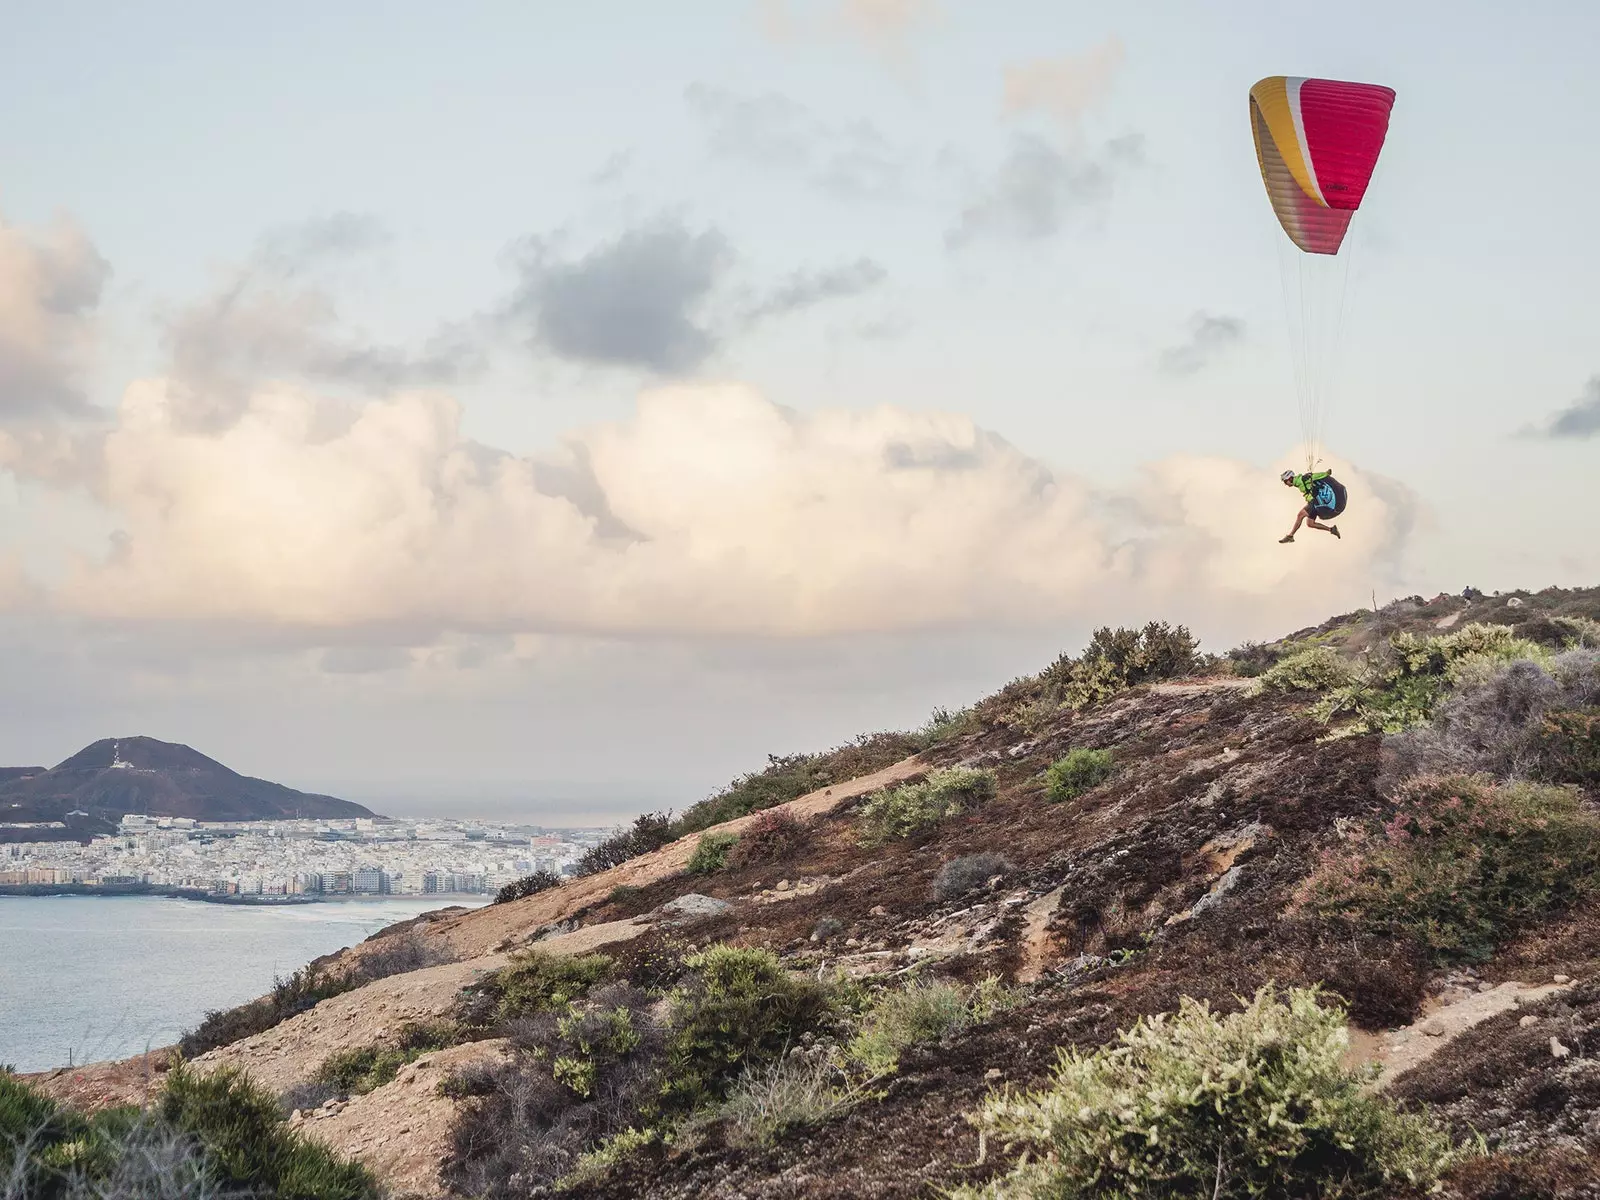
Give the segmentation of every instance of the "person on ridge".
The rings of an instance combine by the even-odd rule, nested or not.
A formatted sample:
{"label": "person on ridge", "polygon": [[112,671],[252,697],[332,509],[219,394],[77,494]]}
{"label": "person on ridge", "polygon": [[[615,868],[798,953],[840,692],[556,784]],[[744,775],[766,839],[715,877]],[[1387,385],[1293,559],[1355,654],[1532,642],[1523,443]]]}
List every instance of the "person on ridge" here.
{"label": "person on ridge", "polygon": [[1280,543],[1290,543],[1304,521],[1311,528],[1329,532],[1336,538],[1342,538],[1337,525],[1319,523],[1339,516],[1344,510],[1348,496],[1344,485],[1332,477],[1331,471],[1298,473],[1286,469],[1280,477],[1284,485],[1296,487],[1305,497],[1307,502],[1297,515],[1290,532],[1280,539]]}

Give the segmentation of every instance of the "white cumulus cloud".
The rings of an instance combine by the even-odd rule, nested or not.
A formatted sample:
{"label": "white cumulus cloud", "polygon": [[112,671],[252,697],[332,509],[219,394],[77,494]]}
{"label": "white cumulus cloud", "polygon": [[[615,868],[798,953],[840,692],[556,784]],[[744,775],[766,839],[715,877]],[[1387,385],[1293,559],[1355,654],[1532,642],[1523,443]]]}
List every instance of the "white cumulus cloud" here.
{"label": "white cumulus cloud", "polygon": [[868,411],[786,410],[744,385],[676,386],[644,392],[629,418],[574,431],[551,453],[521,458],[465,440],[454,400],[422,390],[350,407],[293,386],[255,391],[240,418],[222,432],[195,430],[168,384],[156,379],[131,386],[101,450],[98,493],[121,527],[111,554],[84,562],[53,597],[57,606],[106,619],[183,619],[312,627],[328,632],[380,625],[558,634],[711,636],[798,635],[1042,625],[1167,604],[1175,616],[1247,609],[1300,612],[1308,594],[1371,578],[1408,532],[1412,500],[1399,486],[1339,467],[1353,494],[1343,542],[1304,536],[1292,547],[1275,543],[1295,510],[1271,469],[1219,458],[1177,458],[1151,465],[1131,487],[1109,491],[1052,470],[964,416],[885,407]]}

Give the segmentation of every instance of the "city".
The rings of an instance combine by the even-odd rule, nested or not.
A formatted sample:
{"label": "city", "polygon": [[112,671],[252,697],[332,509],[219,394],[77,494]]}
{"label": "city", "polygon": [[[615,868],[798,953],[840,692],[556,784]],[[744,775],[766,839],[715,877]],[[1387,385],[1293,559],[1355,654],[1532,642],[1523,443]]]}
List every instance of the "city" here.
{"label": "city", "polygon": [[88,842],[22,842],[0,845],[0,888],[81,887],[123,888],[145,886],[227,897],[306,900],[374,896],[482,895],[538,870],[570,875],[582,854],[609,834],[608,829],[550,829],[537,826],[469,821],[368,818],[215,823],[131,814],[122,817],[117,833]]}

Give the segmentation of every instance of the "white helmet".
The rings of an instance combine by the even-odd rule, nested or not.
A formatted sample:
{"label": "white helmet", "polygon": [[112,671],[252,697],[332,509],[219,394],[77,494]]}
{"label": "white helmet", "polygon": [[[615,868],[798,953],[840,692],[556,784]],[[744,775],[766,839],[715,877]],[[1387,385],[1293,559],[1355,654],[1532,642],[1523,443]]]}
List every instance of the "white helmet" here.
{"label": "white helmet", "polygon": [[1286,483],[1292,482],[1294,478],[1294,472],[1287,468],[1280,476],[1281,480]]}

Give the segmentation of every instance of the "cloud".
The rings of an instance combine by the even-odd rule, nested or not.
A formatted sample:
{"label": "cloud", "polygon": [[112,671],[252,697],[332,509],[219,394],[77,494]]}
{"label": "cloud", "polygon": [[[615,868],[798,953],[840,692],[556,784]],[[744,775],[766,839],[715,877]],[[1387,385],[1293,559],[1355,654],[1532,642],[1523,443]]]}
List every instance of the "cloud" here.
{"label": "cloud", "polygon": [[1182,342],[1163,351],[1159,357],[1160,369],[1170,374],[1183,376],[1198,372],[1243,339],[1246,325],[1241,318],[1196,312],[1189,321],[1189,336]]}
{"label": "cloud", "polygon": [[1101,45],[1081,55],[1067,55],[1052,59],[1042,59],[1005,68],[1004,76],[1003,107],[1011,115],[1032,111],[1042,112],[1058,121],[1069,130],[1075,130],[1082,116],[1106,96],[1123,62],[1124,46],[1114,35]]}
{"label": "cloud", "polygon": [[475,332],[465,325],[443,327],[418,350],[382,345],[341,329],[337,304],[319,276],[339,260],[366,253],[385,242],[385,234],[371,219],[352,214],[341,214],[273,230],[263,237],[251,257],[213,293],[170,314],[165,332],[173,383],[182,399],[185,419],[212,428],[227,424],[241,411],[250,389],[266,379],[334,384],[367,393],[385,393],[401,387],[449,384],[469,377],[483,365]]}
{"label": "cloud", "polygon": [[818,271],[793,273],[785,283],[771,292],[749,313],[751,320],[786,314],[829,300],[848,298],[860,295],[880,285],[887,277],[887,272],[882,265],[868,258],[860,258],[854,262]]}
{"label": "cloud", "polygon": [[92,319],[111,269],[78,225],[64,219],[41,231],[30,231],[0,223],[0,420],[17,419],[36,421],[53,417],[86,415],[92,410],[81,384],[85,365],[92,343]]}
{"label": "cloud", "polygon": [[838,123],[825,121],[807,107],[778,93],[744,96],[697,82],[685,89],[686,104],[705,129],[709,148],[716,156],[769,169],[801,173],[813,187],[845,199],[882,198],[898,193],[907,166],[874,124],[864,119]]}
{"label": "cloud", "polygon": [[855,296],[875,287],[887,276],[883,266],[867,258],[819,270],[798,270],[757,299],[736,299],[732,282],[739,260],[728,240],[715,227],[693,232],[680,219],[663,217],[576,257],[561,258],[548,241],[530,239],[520,264],[521,276],[503,318],[527,334],[537,347],[568,361],[594,366],[628,368],[670,376],[690,375],[717,354],[735,330],[827,301]]}
{"label": "cloud", "polygon": [[1600,375],[1588,381],[1581,396],[1546,421],[1542,426],[1524,430],[1523,436],[1560,440],[1579,440],[1600,435]]}
{"label": "cloud", "polygon": [[786,0],[761,0],[757,8],[761,28],[768,38],[778,43],[789,44],[816,37],[848,40],[863,46],[882,58],[891,69],[902,70],[907,68],[910,42],[918,34],[931,27],[942,13],[937,0],[836,0],[808,17],[797,15]]}
{"label": "cloud", "polygon": [[113,554],[81,565],[52,596],[61,610],[105,621],[173,621],[303,629],[327,645],[375,628],[619,637],[739,638],[1057,625],[1086,615],[1176,605],[1182,613],[1275,610],[1289,597],[1365,580],[1408,528],[1410,495],[1394,484],[1383,497],[1360,472],[1339,467],[1352,490],[1352,516],[1337,558],[1275,543],[1289,515],[1273,470],[1221,459],[1177,458],[1154,465],[1130,487],[1108,491],[1051,470],[964,416],[893,409],[793,412],[742,386],[677,386],[645,391],[630,418],[574,431],[548,455],[518,458],[464,440],[457,405],[441,395],[413,392],[368,402],[333,424],[322,411],[330,402],[295,388],[262,389],[226,431],[199,433],[178,418],[169,383],[148,380],[129,388],[105,447],[100,492],[122,531]]}
{"label": "cloud", "polygon": [[661,219],[650,225],[634,229],[574,260],[558,259],[549,243],[532,239],[520,264],[522,276],[508,309],[508,317],[527,328],[538,345],[561,358],[591,365],[633,367],[674,375],[696,369],[718,349],[721,340],[712,328],[707,310],[710,297],[735,260],[727,239],[715,228],[696,233],[676,219]]}
{"label": "cloud", "polygon": [[958,250],[984,238],[1033,242],[1050,239],[1063,230],[1074,216],[1099,208],[1110,197],[1120,176],[1143,161],[1143,140],[1136,134],[1113,139],[1094,151],[1060,148],[1041,136],[1019,134],[992,179],[963,210],[955,226],[946,234],[946,247]]}

